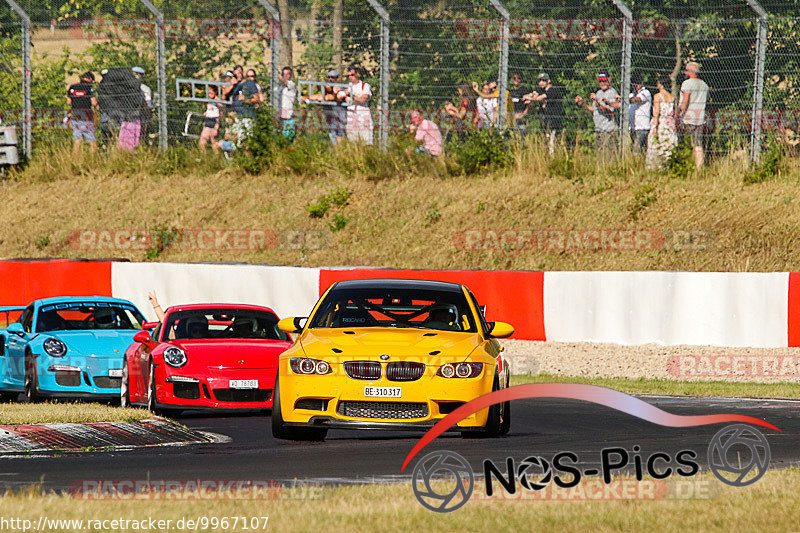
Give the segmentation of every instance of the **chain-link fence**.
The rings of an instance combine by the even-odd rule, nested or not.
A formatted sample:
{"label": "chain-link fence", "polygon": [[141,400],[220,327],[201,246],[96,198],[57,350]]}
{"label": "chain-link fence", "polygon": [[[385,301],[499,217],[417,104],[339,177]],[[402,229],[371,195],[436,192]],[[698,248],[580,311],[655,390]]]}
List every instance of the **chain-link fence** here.
{"label": "chain-link fence", "polygon": [[[327,71],[338,70],[341,83],[348,83],[347,66],[356,66],[373,93],[367,104],[376,144],[407,129],[410,110],[418,108],[441,128],[448,140],[459,140],[480,127],[503,128],[566,147],[590,150],[601,136],[621,151],[648,138],[640,130],[658,122],[662,129],[672,120],[676,136],[697,109],[680,109],[687,62],[699,64],[699,76],[708,86],[707,102],[690,135],[711,157],[737,153],[757,159],[764,143],[780,142],[793,149],[800,141],[800,27],[797,4],[784,0],[709,0],[662,2],[651,0],[563,0],[541,4],[518,0],[446,0],[440,1],[382,0],[201,0],[185,1],[163,0],[5,0],[0,16],[0,76],[4,76],[2,114],[5,121],[32,135],[30,151],[71,140],[74,130],[66,120],[66,90],[85,71],[94,72],[102,101],[102,70],[115,76],[137,66],[145,101],[127,104],[139,116],[139,142],[159,146],[196,143],[202,128],[210,84],[220,86],[236,64],[254,71],[265,105],[281,108],[281,66],[293,67],[295,81],[328,82]],[[310,135],[325,135],[331,127],[331,106],[308,100],[307,85],[294,103],[295,128]],[[114,111],[120,98],[105,99],[95,120],[99,142],[118,145],[127,113]],[[652,120],[653,106],[638,106],[644,87],[658,101],[663,120]],[[31,102],[25,100],[25,62],[31,63]],[[198,81],[198,86],[179,85],[180,79]],[[597,81],[606,76],[609,92]],[[27,38],[25,16],[31,21]],[[26,54],[26,38],[33,44]],[[23,118],[27,107],[32,119]]]}

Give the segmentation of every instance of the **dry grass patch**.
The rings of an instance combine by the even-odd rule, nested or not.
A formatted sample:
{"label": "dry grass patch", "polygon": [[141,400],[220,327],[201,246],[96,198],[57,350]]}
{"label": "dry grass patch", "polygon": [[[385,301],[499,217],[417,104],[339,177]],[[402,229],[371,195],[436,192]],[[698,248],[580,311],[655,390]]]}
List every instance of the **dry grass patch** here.
{"label": "dry grass patch", "polygon": [[0,425],[60,423],[115,422],[136,422],[147,419],[158,418],[145,409],[116,407],[94,403],[43,402],[34,404],[17,403],[0,404]]}

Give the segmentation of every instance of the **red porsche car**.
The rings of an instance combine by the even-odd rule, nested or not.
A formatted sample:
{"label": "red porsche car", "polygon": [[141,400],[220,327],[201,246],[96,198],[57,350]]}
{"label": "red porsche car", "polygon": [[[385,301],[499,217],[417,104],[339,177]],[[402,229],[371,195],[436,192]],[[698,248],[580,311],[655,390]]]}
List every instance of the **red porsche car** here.
{"label": "red porsche car", "polygon": [[133,404],[146,405],[151,411],[175,413],[187,409],[210,408],[271,408],[279,355],[292,345],[289,336],[278,328],[278,317],[270,308],[252,305],[210,304],[194,304],[170,307],[161,323],[145,323],[145,328],[134,336],[134,342],[126,351],[122,369],[121,404],[126,407]]}

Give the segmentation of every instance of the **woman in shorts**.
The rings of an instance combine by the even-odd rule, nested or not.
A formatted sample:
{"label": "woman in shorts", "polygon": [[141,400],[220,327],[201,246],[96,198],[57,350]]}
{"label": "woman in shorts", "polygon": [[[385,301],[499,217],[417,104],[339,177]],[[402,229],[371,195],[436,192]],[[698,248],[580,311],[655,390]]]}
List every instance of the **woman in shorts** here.
{"label": "woman in shorts", "polygon": [[[213,148],[219,130],[220,104],[213,102],[208,102],[204,114],[204,122],[203,129],[200,136],[199,143],[199,147],[202,152],[206,152],[206,144],[210,142]],[[216,100],[218,95],[218,90],[216,86],[212,85],[208,89],[208,98],[212,100]]]}

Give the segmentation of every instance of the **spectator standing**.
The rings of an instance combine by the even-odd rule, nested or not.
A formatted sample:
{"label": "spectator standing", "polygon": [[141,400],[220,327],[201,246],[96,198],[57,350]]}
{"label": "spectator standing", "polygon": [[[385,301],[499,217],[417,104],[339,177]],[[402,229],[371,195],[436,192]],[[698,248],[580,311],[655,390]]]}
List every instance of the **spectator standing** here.
{"label": "spectator standing", "polygon": [[700,66],[697,62],[688,62],[685,67],[684,73],[687,78],[681,85],[680,119],[682,120],[686,134],[690,136],[692,144],[696,168],[701,168],[704,162],[703,135],[705,124],[705,110],[709,89],[708,85],[699,78]]}
{"label": "spectator standing", "polygon": [[[346,112],[345,108],[342,104],[347,94],[339,88],[341,87],[331,85],[324,87],[324,100],[330,104],[324,107],[324,113],[328,129],[329,138],[332,145],[336,145],[339,139],[346,136]],[[340,74],[338,70],[332,69],[327,74],[328,81],[332,83],[340,83]]]}
{"label": "spectator standing", "polygon": [[595,93],[591,93],[590,97],[592,104],[586,103],[580,95],[576,96],[575,101],[577,105],[593,113],[593,117],[595,132],[595,147],[598,158],[604,163],[615,157],[618,141],[618,126],[615,111],[621,106],[618,93],[610,84],[609,75],[605,72],[600,72],[597,79],[600,90]]}
{"label": "spectator standing", "polygon": [[153,101],[151,88],[142,81],[142,77],[145,73],[145,70],[141,66],[136,66],[131,69],[140,82],[140,86],[144,99],[144,106],[143,106],[140,118],[141,122],[141,141],[145,141],[148,137],[151,127],[153,111]]}
{"label": "spectator standing", "polygon": [[98,106],[93,83],[95,78],[92,72],[88,71],[80,75],[80,81],[70,86],[67,92],[67,105],[71,106],[70,115],[73,132],[73,151],[75,156],[79,155],[83,138],[87,141],[93,154],[97,152],[97,143],[95,134],[94,113],[93,109]]}
{"label": "spectator standing", "polygon": [[524,98],[527,102],[539,102],[541,106],[541,126],[548,139],[548,150],[551,155],[555,152],[555,139],[560,134],[563,129],[563,106],[564,92],[563,88],[554,86],[548,73],[543,72],[538,75],[538,88],[536,92],[525,95]]}
{"label": "spectator standing", "polygon": [[646,157],[646,168],[651,169],[660,168],[670,156],[677,145],[678,139],[676,124],[674,100],[673,95],[667,89],[671,82],[666,76],[659,76],[656,82],[657,92],[653,98],[653,115],[648,140],[648,145]]}
{"label": "spectator standing", "polygon": [[498,97],[494,95],[493,85],[492,82],[485,82],[482,87],[482,91],[478,91],[477,87],[477,83],[473,83],[473,88],[479,95],[476,101],[477,113],[477,121],[476,125],[477,129],[485,129],[497,126],[498,104]]}
{"label": "spectator standing", "polygon": [[368,83],[360,81],[360,75],[359,70],[351,65],[348,69],[349,84],[347,93],[351,99],[351,105],[347,108],[346,129],[348,139],[352,141],[362,140],[368,145],[373,145],[373,123],[369,106],[369,101],[372,95],[371,88]]}
{"label": "spectator standing", "polygon": [[510,99],[513,105],[515,127],[520,136],[524,137],[527,132],[527,123],[529,108],[529,102],[525,101],[524,96],[530,92],[523,82],[521,73],[514,73],[511,77],[512,87],[509,92]]}
{"label": "spectator standing", "polygon": [[[445,112],[454,119],[455,132],[461,142],[465,141],[466,133],[477,121],[477,108],[476,99],[470,85],[466,83],[462,83],[457,87],[457,91],[460,97],[458,108],[450,102],[445,103]],[[447,141],[450,142],[452,132],[448,130]]]}
{"label": "spectator standing", "polygon": [[421,111],[418,108],[411,112],[411,123],[409,127],[410,131],[415,133],[415,140],[423,144],[416,149],[416,153],[426,153],[433,156],[439,156],[442,152],[442,137],[439,129],[437,125],[431,121],[423,118]]}
{"label": "spectator standing", "polygon": [[282,128],[283,135],[291,141],[295,138],[295,133],[294,103],[297,97],[297,91],[295,83],[292,79],[293,75],[291,68],[287,66],[282,69],[280,79],[282,86],[280,90],[280,103],[279,118]]}
{"label": "spectator standing", "polygon": [[[204,126],[199,139],[199,147],[202,152],[206,152],[206,144],[210,142],[215,153],[219,150],[215,141],[219,130],[220,108],[220,104],[212,102],[207,102],[204,114]],[[207,98],[214,100],[218,98],[218,88],[211,84],[208,88],[208,94]]]}
{"label": "spectator standing", "polygon": [[648,144],[648,137],[651,125],[651,118],[652,96],[649,90],[644,86],[641,74],[635,73],[632,77],[632,81],[635,92],[629,95],[630,108],[629,112],[630,128],[634,136],[633,151],[637,154],[642,155],[646,153]]}
{"label": "spectator standing", "polygon": [[222,87],[220,94],[222,100],[227,100],[232,99],[234,90],[238,84],[238,81],[235,77],[233,71],[225,71],[223,78],[225,83]]}

